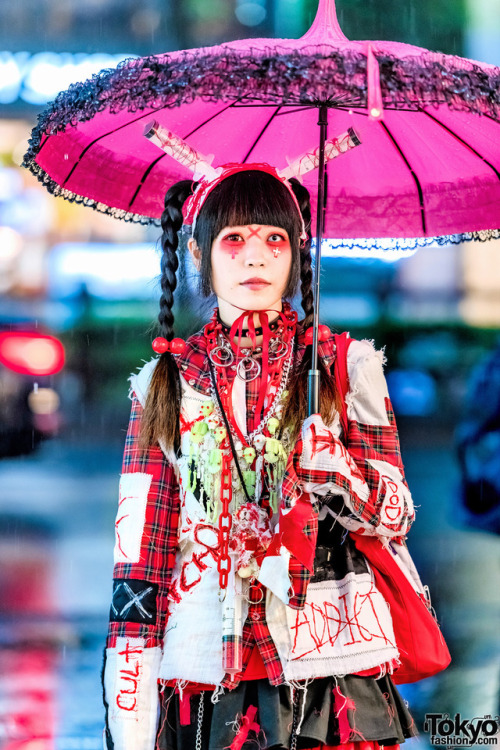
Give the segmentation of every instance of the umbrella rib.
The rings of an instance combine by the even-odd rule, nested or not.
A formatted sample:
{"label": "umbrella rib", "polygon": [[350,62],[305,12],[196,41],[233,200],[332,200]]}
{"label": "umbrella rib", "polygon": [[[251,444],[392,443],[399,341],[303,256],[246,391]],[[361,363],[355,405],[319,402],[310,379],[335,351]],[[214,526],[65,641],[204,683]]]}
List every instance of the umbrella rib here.
{"label": "umbrella rib", "polygon": [[[300,107],[298,106],[294,109],[286,111],[281,112],[276,116],[283,116],[299,112],[303,112],[309,110],[314,110],[318,107],[314,105],[308,105]],[[236,109],[237,108],[265,108],[274,107],[277,105],[274,103],[272,104],[232,104],[231,106]],[[289,105],[279,105],[282,107],[285,107]]]}
{"label": "umbrella rib", "polygon": [[280,104],[272,114],[263,127],[257,137],[252,144],[250,148],[242,160],[242,163],[245,163],[254,149],[264,133],[276,115],[277,115],[281,108]]}
{"label": "umbrella rib", "polygon": [[291,110],[280,112],[276,115],[280,117],[292,114],[299,112],[302,112],[310,110],[317,110],[317,106],[312,105],[310,106],[299,107]]}
{"label": "umbrella rib", "polygon": [[[102,134],[89,143],[83,150],[73,165],[69,173],[60,186],[64,188],[83,157],[90,148],[102,139],[121,130],[126,127],[142,119],[147,115],[142,114],[142,115],[107,132]],[[148,115],[148,116],[153,112],[157,112],[164,108],[160,106],[158,109],[153,109]]]}
{"label": "umbrella rib", "polygon": [[[163,153],[152,162],[149,165],[144,172],[128,205],[128,209],[130,210],[145,182],[152,170],[167,154]],[[182,138],[185,139],[191,136],[201,128],[231,107],[232,107],[233,103],[231,103],[214,114],[202,122]]]}
{"label": "umbrella rib", "polygon": [[450,128],[442,122],[436,117],[423,109],[420,111],[435,122],[469,150],[476,156],[484,162],[487,166],[491,168],[498,178],[500,179],[500,172],[484,157],[474,148]]}
{"label": "umbrella rib", "polygon": [[425,236],[427,232],[426,227],[426,218],[425,214],[423,190],[419,178],[415,172],[394,136],[384,122],[380,122],[380,124],[385,131],[402,158],[411,174],[416,186],[418,193],[420,206],[422,229]]}

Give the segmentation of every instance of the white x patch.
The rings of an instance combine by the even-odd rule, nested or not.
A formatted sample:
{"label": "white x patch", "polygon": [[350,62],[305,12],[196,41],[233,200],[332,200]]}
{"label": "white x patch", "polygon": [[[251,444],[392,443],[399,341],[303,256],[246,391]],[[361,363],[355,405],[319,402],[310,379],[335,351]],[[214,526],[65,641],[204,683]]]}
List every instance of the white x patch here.
{"label": "white x patch", "polygon": [[[152,592],[153,592],[153,587],[151,586],[139,592],[135,593],[126,582],[121,582],[115,589],[111,606],[114,613],[118,618],[123,618],[128,614],[132,607],[135,607],[141,616],[145,618],[152,619],[153,617],[153,613],[149,612],[142,603],[142,599]],[[115,606],[114,601],[120,589],[124,590],[130,600],[119,609]]]}

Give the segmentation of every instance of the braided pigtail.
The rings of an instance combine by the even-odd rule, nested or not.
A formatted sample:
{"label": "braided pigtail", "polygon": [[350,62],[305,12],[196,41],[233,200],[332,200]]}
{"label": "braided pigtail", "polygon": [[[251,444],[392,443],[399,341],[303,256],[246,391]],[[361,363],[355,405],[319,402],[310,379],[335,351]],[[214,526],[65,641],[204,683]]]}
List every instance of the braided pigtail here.
{"label": "braided pigtail", "polygon": [[311,208],[309,192],[298,180],[292,179],[290,181],[302,214],[307,234],[307,239],[301,242],[300,249],[300,284],[302,300],[301,303],[305,316],[303,323],[304,328],[306,329],[313,323],[313,316],[314,304],[312,286],[313,273],[312,271],[311,242],[312,238],[311,231]]}
{"label": "braided pigtail", "polygon": [[[305,317],[301,324],[303,332],[313,324],[314,314],[314,300],[312,286],[313,276],[311,250],[311,208],[309,191],[295,179],[290,179],[291,184],[302,214],[307,234],[307,240],[300,245],[300,286],[302,299],[301,304]],[[307,416],[307,390],[308,372],[311,368],[312,360],[312,346],[307,346],[301,361],[295,368],[295,377],[291,378],[289,394],[284,407],[282,423],[288,425],[293,439],[298,437],[303,422]],[[336,411],[341,407],[331,372],[325,367],[320,357],[317,365],[321,373],[320,382],[320,414],[327,425],[332,422]]]}
{"label": "braided pigtail", "polygon": [[[141,423],[140,445],[144,448],[157,444],[160,439],[166,451],[176,451],[180,444],[179,420],[180,412],[181,388],[178,367],[171,353],[165,351],[160,357],[152,377]],[[168,190],[165,197],[164,210],[161,217],[162,234],[161,239],[162,254],[161,263],[161,286],[160,309],[158,320],[162,336],[170,342],[174,337],[174,319],[173,308],[179,262],[177,253],[178,247],[178,233],[183,223],[182,206],[195,187],[192,181],[185,180],[177,183]]]}

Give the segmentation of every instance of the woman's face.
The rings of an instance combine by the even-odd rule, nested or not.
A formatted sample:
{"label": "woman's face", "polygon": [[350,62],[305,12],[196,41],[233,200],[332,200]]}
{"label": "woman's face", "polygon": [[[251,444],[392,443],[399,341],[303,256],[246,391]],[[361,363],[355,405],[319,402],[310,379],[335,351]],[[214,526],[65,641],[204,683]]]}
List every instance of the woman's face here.
{"label": "woman's face", "polygon": [[[281,310],[283,294],[287,286],[292,264],[292,253],[288,234],[284,229],[274,226],[253,224],[253,225],[225,227],[213,241],[211,255],[212,285],[218,300],[220,314],[223,321],[229,324],[236,320],[243,310]],[[196,260],[197,247],[195,243],[190,248]]]}

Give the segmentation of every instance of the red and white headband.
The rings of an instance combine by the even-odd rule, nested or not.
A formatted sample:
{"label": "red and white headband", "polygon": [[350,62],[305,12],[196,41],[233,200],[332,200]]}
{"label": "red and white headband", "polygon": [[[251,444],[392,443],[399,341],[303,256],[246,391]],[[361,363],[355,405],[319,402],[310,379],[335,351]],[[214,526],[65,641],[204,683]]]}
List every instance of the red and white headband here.
{"label": "red and white headband", "polygon": [[217,185],[227,178],[234,174],[245,171],[258,171],[268,173],[281,182],[286,188],[290,194],[295,205],[301,221],[301,232],[300,239],[304,241],[308,239],[301,211],[296,197],[293,191],[291,183],[285,178],[273,167],[265,163],[246,163],[244,164],[226,164],[220,168],[220,173],[214,178],[202,177],[194,193],[189,197],[184,205],[184,224],[192,227],[192,232],[194,232],[198,215],[208,196]]}
{"label": "red and white headband", "polygon": [[[307,240],[307,234],[298,202],[289,181],[293,176],[302,181],[303,175],[319,167],[319,147],[311,150],[298,157],[285,168],[278,170],[267,163],[239,163],[227,164],[216,168],[212,167],[213,155],[206,157],[202,155],[181,138],[162,126],[155,120],[146,125],[144,135],[167,154],[186,167],[193,173],[193,179],[198,181],[198,186],[186,202],[183,211],[185,225],[191,226],[194,234],[197,218],[206,199],[213,189],[223,180],[232,175],[244,171],[260,171],[270,174],[281,182],[288,189],[299,214],[302,226],[301,240]],[[338,137],[327,140],[325,144],[325,162],[329,161],[361,143],[353,128],[349,129]]]}

